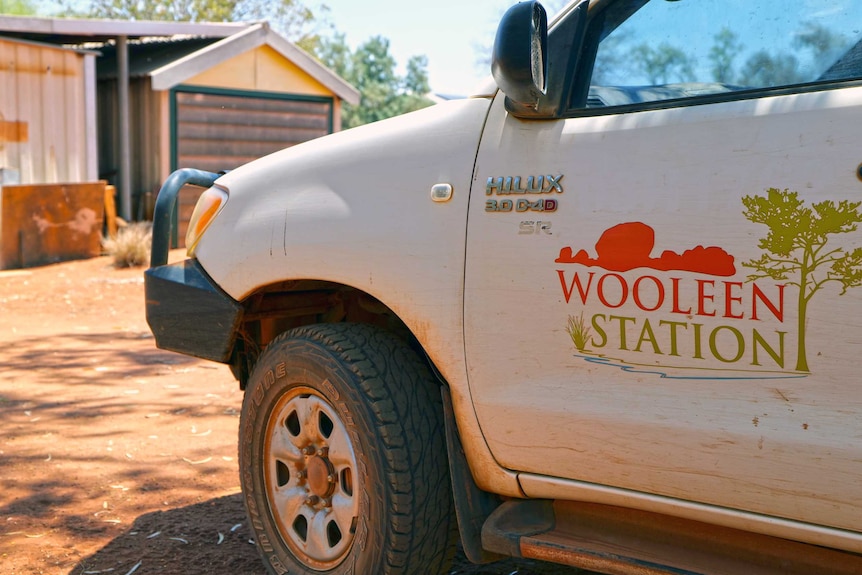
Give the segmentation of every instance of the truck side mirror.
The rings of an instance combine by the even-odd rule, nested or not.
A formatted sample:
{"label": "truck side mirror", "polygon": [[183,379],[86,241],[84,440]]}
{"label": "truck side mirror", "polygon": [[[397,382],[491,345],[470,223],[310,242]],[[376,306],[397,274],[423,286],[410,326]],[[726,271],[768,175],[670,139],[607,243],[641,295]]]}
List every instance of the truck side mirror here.
{"label": "truck side mirror", "polygon": [[535,110],[546,89],[548,28],[546,11],[537,0],[527,2],[522,2],[511,7],[504,15],[498,29],[492,53],[492,74],[497,84],[513,105]]}

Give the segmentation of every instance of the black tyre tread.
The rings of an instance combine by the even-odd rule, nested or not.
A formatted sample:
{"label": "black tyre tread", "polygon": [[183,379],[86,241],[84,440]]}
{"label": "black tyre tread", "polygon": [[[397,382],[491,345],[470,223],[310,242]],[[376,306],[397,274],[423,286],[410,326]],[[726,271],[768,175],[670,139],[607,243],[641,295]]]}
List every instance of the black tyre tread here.
{"label": "black tyre tread", "polygon": [[386,448],[384,454],[386,484],[397,487],[389,502],[390,524],[383,526],[385,540],[398,539],[400,544],[391,547],[386,559],[388,566],[387,574],[426,574],[443,573],[453,561],[457,537],[457,527],[451,499],[442,404],[438,383],[427,367],[404,341],[376,327],[360,324],[320,324],[298,328],[284,333],[271,342],[268,348],[276,348],[284,340],[304,340],[318,345],[309,346],[310,353],[330,353],[350,370],[371,408],[379,440]]}

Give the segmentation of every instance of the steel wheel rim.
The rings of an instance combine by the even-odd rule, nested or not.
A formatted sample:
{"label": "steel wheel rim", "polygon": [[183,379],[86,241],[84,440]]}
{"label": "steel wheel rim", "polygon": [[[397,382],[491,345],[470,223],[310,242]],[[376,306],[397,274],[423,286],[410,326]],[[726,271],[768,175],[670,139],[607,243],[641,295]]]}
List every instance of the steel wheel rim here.
{"label": "steel wheel rim", "polygon": [[317,570],[332,569],[343,560],[353,543],[359,513],[358,478],[356,456],[349,434],[337,411],[321,394],[310,388],[297,387],[290,390],[278,401],[267,421],[264,445],[264,478],[266,498],[281,536],[296,558],[307,566]]}

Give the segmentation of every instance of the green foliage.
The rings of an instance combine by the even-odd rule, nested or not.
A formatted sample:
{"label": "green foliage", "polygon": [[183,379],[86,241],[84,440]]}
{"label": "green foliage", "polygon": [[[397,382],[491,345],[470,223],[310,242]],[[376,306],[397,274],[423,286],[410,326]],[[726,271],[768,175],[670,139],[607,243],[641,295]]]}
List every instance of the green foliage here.
{"label": "green foliage", "polygon": [[601,47],[598,51],[593,69],[591,83],[601,85],[624,84],[629,72],[628,54],[624,54],[624,46],[628,39],[624,31],[619,31],[602,41]]}
{"label": "green foliage", "polygon": [[709,81],[755,88],[787,85],[810,81],[813,73],[825,71],[846,51],[850,43],[846,37],[819,24],[807,23],[795,34],[792,42],[793,54],[765,49],[749,52],[741,63],[737,62],[746,52],[738,34],[726,26],[714,35],[707,56],[709,67],[688,53],[684,47],[664,42],[656,46],[648,43],[633,44],[625,34],[632,32],[622,27],[603,40],[597,53],[592,82],[599,85],[648,83],[658,85],[674,82]]}
{"label": "green foliage", "polygon": [[226,21],[230,19],[236,6],[236,0],[174,0],[168,3],[154,2],[143,2],[136,0],[91,0],[90,4],[85,7],[82,12],[76,12],[71,15],[97,18],[127,20],[188,21]]}
{"label": "green foliage", "polygon": [[829,282],[838,282],[842,287],[842,296],[848,289],[862,285],[862,249],[858,248],[846,252],[843,248],[827,248],[830,236],[855,232],[862,218],[859,208],[862,202],[834,201],[828,200],[806,206],[796,192],[771,188],[765,196],[747,196],[742,199],[745,217],[754,223],[766,225],[769,231],[757,244],[764,252],[761,257],[742,264],[756,271],[748,277],[749,282],[765,277],[798,287],[799,350],[797,360],[797,371],[808,371],[805,350],[806,307],[814,295]]}
{"label": "green foliage", "polygon": [[825,69],[836,61],[840,55],[846,51],[850,43],[845,36],[838,34],[819,24],[809,23],[806,28],[797,33],[794,43],[797,48],[810,50],[815,62],[815,69]]}
{"label": "green foliage", "polygon": [[327,7],[322,5],[317,14],[300,0],[172,0],[168,2],[153,0],[91,0],[81,9],[80,4],[70,0],[65,0],[65,6],[62,10],[63,15],[70,16],[128,20],[215,22],[267,20],[273,28],[304,49],[313,50],[319,39],[318,29],[326,25]]}
{"label": "green foliage", "polygon": [[427,57],[414,55],[407,63],[405,77],[396,74],[396,62],[389,49],[389,40],[381,36],[372,37],[352,51],[346,43],[344,35],[336,34],[331,38],[321,40],[314,52],[322,63],[356,87],[361,92],[361,102],[358,106],[343,105],[342,119],[344,128],[348,128],[380,120],[430,106],[432,102],[425,97],[429,90],[427,74]]}
{"label": "green foliage", "polygon": [[735,58],[742,52],[743,47],[739,41],[738,35],[728,28],[724,27],[714,36],[714,43],[709,52],[709,59],[712,65],[712,70],[713,78],[716,82],[731,83],[734,81],[734,64]]}
{"label": "green foliage", "polygon": [[431,91],[430,85],[428,79],[427,72],[428,60],[426,55],[412,56],[408,61],[406,68],[407,71],[404,80],[404,89],[407,93],[420,94],[426,94]]}
{"label": "green foliage", "polygon": [[38,14],[37,4],[29,0],[0,0],[0,14],[19,16],[30,16]]}
{"label": "green foliage", "polygon": [[788,54],[780,54],[772,55],[763,49],[749,57],[741,72],[740,83],[746,86],[757,87],[766,87],[786,85],[804,81],[802,75],[798,72],[799,62],[795,56]]}
{"label": "green foliage", "polygon": [[679,82],[693,81],[695,76],[691,60],[682,50],[663,42],[655,48],[645,43],[635,48],[631,54],[632,60],[641,70],[651,84],[666,84],[674,81]]}

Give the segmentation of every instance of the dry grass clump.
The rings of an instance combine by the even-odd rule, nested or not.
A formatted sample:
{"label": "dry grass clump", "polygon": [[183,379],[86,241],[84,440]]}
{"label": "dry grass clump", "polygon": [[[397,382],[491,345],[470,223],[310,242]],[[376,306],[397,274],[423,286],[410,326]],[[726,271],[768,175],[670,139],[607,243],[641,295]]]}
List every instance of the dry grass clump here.
{"label": "dry grass clump", "polygon": [[103,246],[107,254],[113,257],[114,266],[119,268],[144,266],[149,263],[152,235],[152,224],[148,222],[140,222],[127,225],[119,229],[116,238],[104,238]]}

